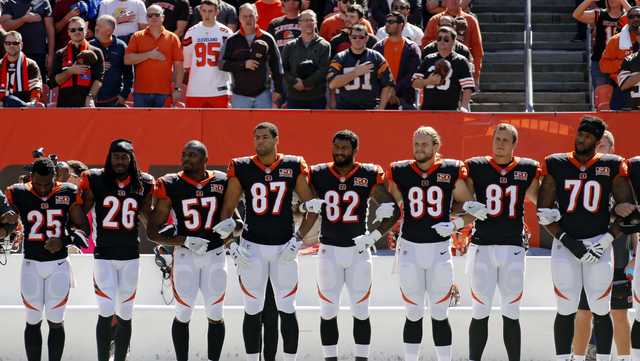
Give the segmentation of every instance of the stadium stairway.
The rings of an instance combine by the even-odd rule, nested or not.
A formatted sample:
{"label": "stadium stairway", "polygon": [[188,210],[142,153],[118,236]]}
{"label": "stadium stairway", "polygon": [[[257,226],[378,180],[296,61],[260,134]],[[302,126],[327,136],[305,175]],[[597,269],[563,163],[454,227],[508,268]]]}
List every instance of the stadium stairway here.
{"label": "stadium stairway", "polygon": [[[574,5],[574,0],[532,0],[533,46],[533,72],[534,108],[536,112],[575,111],[587,111],[591,109],[589,91],[587,54],[585,42],[572,42],[576,29],[575,22],[571,16]],[[520,112],[525,110],[524,101],[524,8],[525,0],[511,0],[507,2],[500,0],[482,0],[473,8],[478,17],[483,38],[485,54],[480,82],[481,92],[474,95],[472,109],[476,112]]]}

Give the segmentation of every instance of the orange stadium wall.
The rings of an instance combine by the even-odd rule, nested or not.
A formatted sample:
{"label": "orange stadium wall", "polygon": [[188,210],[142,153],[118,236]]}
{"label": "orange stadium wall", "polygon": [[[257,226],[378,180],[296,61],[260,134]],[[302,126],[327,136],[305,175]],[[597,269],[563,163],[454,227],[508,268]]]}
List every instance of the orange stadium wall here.
{"label": "orange stadium wall", "polygon": [[[437,129],[444,141],[440,152],[446,157],[460,159],[489,154],[491,149],[491,134],[494,126],[501,122],[511,123],[519,129],[520,139],[515,155],[531,157],[541,162],[548,153],[572,151],[575,130],[582,113],[561,113],[507,114],[398,112],[261,110],[257,111],[241,110],[133,109],[73,109],[22,110],[2,109],[0,115],[3,131],[0,143],[0,185],[4,187],[14,182],[23,171],[23,166],[31,162],[31,150],[44,146],[46,153],[56,153],[62,160],[77,159],[94,166],[103,165],[109,143],[116,138],[127,138],[133,141],[141,168],[156,176],[179,169],[181,148],[189,139],[200,139],[209,148],[209,165],[222,170],[232,157],[247,155],[253,152],[251,129],[259,121],[271,121],[280,127],[279,152],[303,155],[309,164],[331,161],[330,139],[337,130],[348,128],[356,132],[362,141],[357,159],[363,162],[375,162],[386,168],[391,161],[411,158],[411,134],[420,125],[430,125]],[[616,153],[628,158],[640,154],[638,115],[634,113],[612,113],[597,114],[605,119],[616,138]],[[532,246],[539,246],[541,241],[532,206],[528,205],[527,223],[533,232]]]}

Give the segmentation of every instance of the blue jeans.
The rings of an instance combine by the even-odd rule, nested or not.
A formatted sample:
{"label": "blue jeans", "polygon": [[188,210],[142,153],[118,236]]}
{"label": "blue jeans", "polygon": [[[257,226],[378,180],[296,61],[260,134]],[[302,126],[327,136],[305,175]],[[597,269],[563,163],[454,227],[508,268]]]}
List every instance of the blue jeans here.
{"label": "blue jeans", "polygon": [[160,108],[164,107],[165,101],[168,96],[167,94],[152,94],[138,93],[134,93],[133,96],[134,103],[134,107]]}
{"label": "blue jeans", "polygon": [[326,109],[326,100],[323,96],[322,98],[303,100],[287,99],[287,108],[290,109]]}
{"label": "blue jeans", "polygon": [[255,97],[249,97],[233,93],[231,100],[231,107],[234,108],[264,109],[268,109],[272,108],[272,94],[270,90],[266,90],[261,93]]}
{"label": "blue jeans", "polygon": [[9,108],[18,108],[27,107],[27,103],[22,100],[19,98],[13,95],[8,95],[3,98],[3,106]]}

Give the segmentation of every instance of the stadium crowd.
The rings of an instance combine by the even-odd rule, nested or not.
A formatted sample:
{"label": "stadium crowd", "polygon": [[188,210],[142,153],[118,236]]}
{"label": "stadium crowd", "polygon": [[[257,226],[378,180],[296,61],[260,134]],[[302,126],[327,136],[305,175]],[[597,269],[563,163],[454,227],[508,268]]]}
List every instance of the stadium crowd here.
{"label": "stadium crowd", "polygon": [[175,106],[219,108],[252,108],[335,109],[468,110],[472,93],[477,90],[482,66],[483,48],[478,20],[471,12],[471,0],[418,1],[414,0],[259,0],[254,2],[206,0],[0,0],[0,40],[3,45],[0,51],[0,106],[7,107],[152,107]]}

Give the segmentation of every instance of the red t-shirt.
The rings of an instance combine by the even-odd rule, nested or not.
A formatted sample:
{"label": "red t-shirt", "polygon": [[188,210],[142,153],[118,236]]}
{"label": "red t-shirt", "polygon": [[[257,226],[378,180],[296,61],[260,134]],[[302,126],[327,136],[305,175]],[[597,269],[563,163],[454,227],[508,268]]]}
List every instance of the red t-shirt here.
{"label": "red t-shirt", "polygon": [[282,4],[280,0],[276,0],[274,3],[268,4],[262,0],[258,0],[255,4],[258,14],[258,18],[257,22],[258,26],[262,29],[267,29],[271,21],[276,18],[283,15]]}

